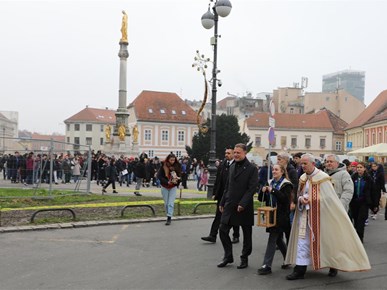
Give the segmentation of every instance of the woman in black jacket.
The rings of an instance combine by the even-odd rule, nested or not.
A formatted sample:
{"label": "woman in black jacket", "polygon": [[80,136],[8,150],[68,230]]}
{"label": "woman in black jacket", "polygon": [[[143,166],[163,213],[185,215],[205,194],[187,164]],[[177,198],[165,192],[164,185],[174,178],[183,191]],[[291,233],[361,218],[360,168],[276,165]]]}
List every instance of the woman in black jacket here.
{"label": "woman in black jacket", "polygon": [[368,217],[368,209],[373,207],[372,190],[373,182],[366,170],[366,164],[363,162],[359,162],[356,168],[356,172],[352,175],[352,179],[354,183],[354,193],[351,201],[349,205],[351,217],[352,217],[356,231],[361,241],[363,242],[365,222]]}
{"label": "woman in black jacket", "polygon": [[110,164],[106,167],[105,171],[106,173],[106,177],[108,180],[107,184],[103,187],[102,192],[102,193],[106,193],[106,188],[112,183],[113,193],[118,193],[115,189],[115,182],[117,178],[118,174],[118,172],[115,166],[115,161],[113,158],[110,162]]}
{"label": "woman in black jacket", "polygon": [[381,196],[381,192],[386,192],[385,183],[384,173],[380,167],[378,163],[374,162],[372,163],[371,164],[371,168],[369,172],[370,175],[373,181],[372,197],[373,203],[371,209],[373,213],[372,218],[372,219],[376,220],[378,211],[379,211],[379,203]]}
{"label": "woman in black jacket", "polygon": [[[271,268],[275,252],[277,245],[285,260],[287,247],[282,237],[283,233],[288,234],[290,231],[290,198],[293,187],[292,183],[288,180],[288,176],[285,167],[278,164],[273,166],[273,179],[265,186],[261,190],[258,196],[258,200],[265,202],[266,206],[277,207],[276,216],[276,225],[266,229],[269,234],[266,250],[262,267],[258,269],[258,275],[264,275],[272,273]],[[288,265],[283,264],[281,268],[285,269]]]}

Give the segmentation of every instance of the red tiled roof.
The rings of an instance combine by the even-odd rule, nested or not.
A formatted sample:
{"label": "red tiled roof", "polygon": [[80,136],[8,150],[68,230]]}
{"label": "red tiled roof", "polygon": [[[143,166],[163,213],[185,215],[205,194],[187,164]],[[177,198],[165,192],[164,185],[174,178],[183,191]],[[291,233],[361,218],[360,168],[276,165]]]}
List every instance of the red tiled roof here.
{"label": "red tiled roof", "polygon": [[187,104],[176,93],[166,92],[149,91],[143,90],[128,107],[129,108],[133,107],[137,120],[142,121],[170,122],[177,123],[196,123],[196,112]]}
{"label": "red tiled roof", "polygon": [[115,124],[116,120],[115,115],[115,110],[91,108],[87,107],[86,108],[77,113],[64,121],[65,123],[68,122],[86,122]]}
{"label": "red tiled roof", "polygon": [[382,121],[387,121],[387,105],[384,111],[383,111],[379,113],[363,125],[370,124]]}
{"label": "red tiled roof", "polygon": [[[331,112],[325,109],[313,114],[291,114],[279,113],[275,114],[275,127],[283,129],[296,129],[306,130],[310,129],[315,130],[329,130],[338,133],[342,132],[345,127],[347,123]],[[257,113],[247,119],[247,127],[252,128],[269,128],[269,113]]]}
{"label": "red tiled roof", "polygon": [[65,142],[65,136],[63,135],[44,135],[36,133],[32,133],[31,136],[32,139],[49,140],[53,139],[53,141],[64,142]]}
{"label": "red tiled roof", "polygon": [[333,128],[335,133],[342,134],[344,134],[344,130],[348,125],[349,124],[342,119],[329,110],[326,110],[325,108],[326,113],[327,113]]}
{"label": "red tiled roof", "polygon": [[385,90],[381,92],[369,106],[367,106],[365,110],[346,127],[346,130],[351,129],[356,127],[360,127],[367,123],[373,118],[387,109],[387,90]]}

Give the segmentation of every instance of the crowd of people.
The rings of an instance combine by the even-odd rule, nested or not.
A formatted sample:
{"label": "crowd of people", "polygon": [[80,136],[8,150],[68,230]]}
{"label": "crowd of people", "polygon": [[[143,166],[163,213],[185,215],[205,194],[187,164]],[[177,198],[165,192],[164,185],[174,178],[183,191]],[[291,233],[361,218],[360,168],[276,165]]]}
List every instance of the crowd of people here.
{"label": "crowd of people", "polygon": [[[265,164],[260,168],[246,158],[247,148],[245,144],[236,144],[235,147],[228,147],[225,151],[225,158],[216,162],[217,170],[213,192],[213,199],[217,201],[216,213],[208,236],[201,237],[203,241],[215,243],[218,232],[224,249],[224,257],[217,267],[224,267],[234,262],[232,244],[239,242],[239,227],[243,232],[243,246],[238,269],[248,268],[248,258],[252,252],[252,227],[254,223],[254,213],[253,196],[258,193],[258,200],[267,206],[275,209],[276,223],[265,228],[269,235],[262,265],[258,270],[258,275],[266,275],[272,273],[272,263],[277,247],[283,256],[282,269],[287,269],[292,263],[296,265],[292,273],[285,277],[289,280],[303,279],[308,266],[314,269],[329,268],[329,277],[335,277],[339,271],[363,271],[371,268],[363,245],[366,225],[370,214],[372,219],[377,219],[381,194],[386,191],[383,165],[376,162],[372,157],[368,158],[368,163],[360,162],[341,161],[337,155],[327,154],[322,163],[311,154],[297,153],[292,156],[284,151],[277,155],[277,164],[271,165]],[[137,157],[127,157],[121,154],[118,158],[98,152],[92,152],[91,173],[91,180],[95,180],[102,188],[102,194],[106,193],[109,185],[116,194],[116,182],[121,186],[134,184],[133,194],[141,197],[140,188],[154,186],[160,188],[165,207],[166,225],[171,225],[177,189],[180,185],[186,189],[189,176],[196,180],[196,190],[207,190],[209,171],[203,161],[184,157],[178,159],[172,152],[162,161],[157,158],[148,158],[147,154],[142,153]],[[35,184],[43,182],[65,183],[76,182],[81,178],[87,176],[87,154],[66,154],[52,155],[52,159],[46,154],[35,154],[31,152],[22,155],[17,153],[1,156],[0,163],[4,178],[14,183]],[[233,238],[228,234],[233,227]],[[384,219],[387,220],[387,208]]]}
{"label": "crowd of people", "polygon": [[[282,270],[295,265],[292,273],[285,277],[289,280],[303,279],[309,265],[315,270],[329,268],[328,276],[335,277],[339,271],[364,271],[371,268],[363,245],[364,239],[364,228],[368,223],[368,214],[375,220],[379,209],[379,202],[382,192],[386,192],[383,166],[370,157],[368,163],[358,162],[340,161],[339,156],[332,154],[327,154],[322,162],[311,154],[297,153],[292,156],[284,151],[277,155],[277,163],[269,167],[266,162],[260,169],[246,159],[246,145],[238,144],[233,148],[226,148],[224,161],[219,164],[213,192],[213,199],[217,200],[218,207],[208,235],[200,239],[215,244],[218,232],[224,249],[224,257],[217,267],[224,267],[234,262],[232,243],[239,243],[239,226],[243,231],[243,246],[238,269],[248,268],[248,258],[252,250],[251,229],[254,223],[253,195],[258,192],[258,200],[268,208],[275,208],[276,223],[265,228],[269,235],[262,265],[258,270],[258,275],[266,275],[272,273],[272,265],[275,252],[279,250],[283,257]],[[228,234],[233,227],[233,238]],[[387,220],[387,210],[385,210],[385,220]]]}

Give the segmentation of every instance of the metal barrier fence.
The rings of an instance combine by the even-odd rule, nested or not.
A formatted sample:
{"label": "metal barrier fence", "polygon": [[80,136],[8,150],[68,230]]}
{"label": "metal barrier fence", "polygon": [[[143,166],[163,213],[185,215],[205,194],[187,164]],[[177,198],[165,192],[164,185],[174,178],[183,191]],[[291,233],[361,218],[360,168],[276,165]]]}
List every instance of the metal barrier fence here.
{"label": "metal barrier fence", "polygon": [[[0,187],[8,187],[17,188],[21,186],[29,186],[34,189],[36,196],[39,189],[48,187],[48,194],[52,196],[53,184],[64,183],[69,183],[71,178],[74,183],[74,192],[90,192],[91,170],[91,149],[89,145],[75,144],[54,140],[54,135],[50,140],[44,139],[22,138],[11,138],[3,136],[0,154]],[[86,190],[81,187],[81,183],[86,183]],[[0,193],[0,197],[3,197]]]}

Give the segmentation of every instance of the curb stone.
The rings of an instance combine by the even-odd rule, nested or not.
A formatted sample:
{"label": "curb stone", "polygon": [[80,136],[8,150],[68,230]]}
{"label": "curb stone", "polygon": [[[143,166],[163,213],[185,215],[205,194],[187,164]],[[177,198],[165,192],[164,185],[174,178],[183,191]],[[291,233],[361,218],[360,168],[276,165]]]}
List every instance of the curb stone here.
{"label": "curb stone", "polygon": [[[0,227],[0,233],[5,233],[24,232],[31,231],[65,229],[101,226],[113,225],[128,224],[143,223],[158,222],[165,221],[165,217],[157,217],[153,218],[135,219],[121,220],[117,220],[95,221],[87,221],[68,223],[63,223],[40,225],[12,226],[13,227]],[[183,220],[189,220],[200,219],[213,218],[215,215],[202,215],[198,216],[178,216],[172,218],[176,221]]]}

